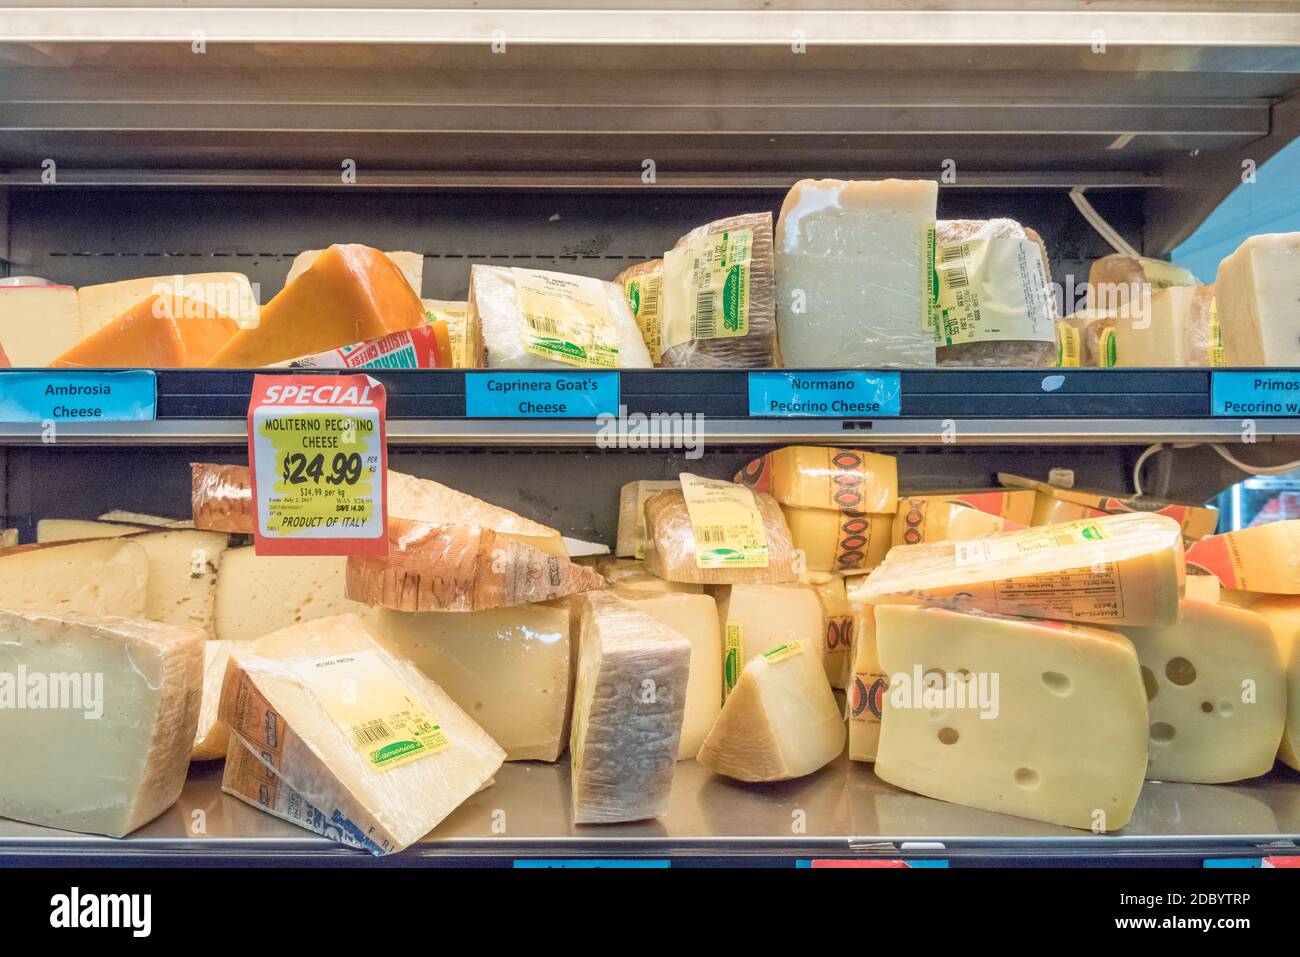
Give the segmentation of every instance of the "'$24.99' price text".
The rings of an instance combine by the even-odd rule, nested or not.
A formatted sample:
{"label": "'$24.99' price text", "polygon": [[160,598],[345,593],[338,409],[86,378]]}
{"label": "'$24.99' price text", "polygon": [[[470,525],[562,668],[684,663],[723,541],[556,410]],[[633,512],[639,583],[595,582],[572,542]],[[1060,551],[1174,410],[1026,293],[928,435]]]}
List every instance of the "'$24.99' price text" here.
{"label": "'$24.99' price text", "polygon": [[294,485],[301,484],[311,481],[318,486],[322,479],[329,485],[354,485],[360,480],[363,467],[362,456],[358,453],[349,454],[340,452],[334,455],[331,462],[329,474],[325,474],[324,453],[318,453],[310,457],[302,453],[289,453],[284,456],[282,475],[283,480]]}

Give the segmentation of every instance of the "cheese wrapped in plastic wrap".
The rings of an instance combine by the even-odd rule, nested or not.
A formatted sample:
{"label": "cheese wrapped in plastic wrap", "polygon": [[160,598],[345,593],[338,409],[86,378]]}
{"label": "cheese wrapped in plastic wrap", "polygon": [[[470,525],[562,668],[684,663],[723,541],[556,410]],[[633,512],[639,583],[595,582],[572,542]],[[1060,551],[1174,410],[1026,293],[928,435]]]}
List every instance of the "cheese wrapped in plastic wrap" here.
{"label": "cheese wrapped in plastic wrap", "polygon": [[1285,595],[1300,595],[1300,520],[1284,520],[1208,536],[1189,544],[1186,555],[1187,564],[1217,577],[1225,588],[1246,592]]}
{"label": "cheese wrapped in plastic wrap", "polygon": [[820,655],[800,642],[791,642],[750,660],[724,705],[718,719],[699,751],[697,762],[717,773],[748,782],[787,780],[808,775],[830,763],[843,751],[846,734],[845,724],[824,671]]}
{"label": "cheese wrapped in plastic wrap", "polygon": [[1080,341],[1080,366],[1085,367],[1114,367],[1117,361],[1114,339],[1114,329],[1118,314],[1113,311],[1084,309],[1061,319],[1062,325],[1076,332]]}
{"label": "cheese wrapped in plastic wrap", "polygon": [[1133,320],[1119,317],[1114,326],[1114,365],[1123,368],[1149,368],[1208,367],[1211,363],[1211,312],[1215,299],[1214,286],[1173,286],[1153,291]]}
{"label": "cheese wrapped in plastic wrap", "polygon": [[1117,312],[1126,317],[1139,314],[1150,295],[1158,290],[1178,286],[1198,286],[1197,278],[1188,270],[1165,261],[1142,257],[1134,257],[1118,253],[1101,257],[1093,262],[1089,271],[1088,307],[1093,310]]}
{"label": "cheese wrapped in plastic wrap", "polygon": [[[198,721],[203,661],[203,633],[197,628],[119,618],[0,610],[0,671],[13,679],[24,673],[27,679],[11,682],[22,706],[0,709],[0,751],[5,765],[0,777],[0,816],[54,828],[122,837],[154,819],[177,800],[183,788]],[[35,698],[40,678],[47,687],[39,702]]]}
{"label": "cheese wrapped in plastic wrap", "polygon": [[228,750],[230,733],[228,727],[217,718],[220,703],[222,687],[233,642],[225,640],[207,640],[204,649],[204,665],[198,728],[191,755],[191,760],[204,761],[224,758]]}
{"label": "cheese wrapped in plastic wrap", "polygon": [[[511,369],[650,368],[653,363],[621,285],[580,276],[552,272],[476,264],[471,267],[467,336],[469,358],[485,357],[482,367]],[[530,341],[547,353],[542,355],[525,344]],[[575,359],[570,362],[550,357],[561,354]]]}
{"label": "cheese wrapped in plastic wrap", "polygon": [[245,534],[253,534],[255,522],[252,499],[251,473],[247,466],[192,463],[192,512],[195,529]]}
{"label": "cheese wrapped in plastic wrap", "polygon": [[[310,828],[312,821],[329,827],[331,836],[346,835],[344,842],[378,855],[398,852],[426,835],[460,804],[492,779],[506,753],[435,684],[409,662],[392,656],[359,618],[343,615],[294,626],[232,650],[219,716],[232,730],[231,753],[240,742],[251,748],[277,777],[320,815],[295,821]],[[285,817],[276,795],[263,791],[255,798],[233,781],[223,784],[228,793]]]}
{"label": "cheese wrapped in plastic wrap", "polygon": [[618,526],[615,555],[628,558],[644,558],[645,548],[645,528],[644,503],[652,494],[680,487],[678,480],[642,480],[626,483],[620,488]]}
{"label": "cheese wrapped in plastic wrap", "polygon": [[636,321],[649,354],[656,367],[661,364],[662,342],[664,259],[654,259],[632,265],[619,273],[613,281],[624,288],[632,314]]}
{"label": "cheese wrapped in plastic wrap", "polygon": [[595,570],[542,551],[511,536],[480,526],[416,522],[389,516],[389,552],[386,558],[355,556],[347,558],[347,598],[399,611],[418,612],[432,611],[473,612],[553,599],[605,587],[605,580]]}
{"label": "cheese wrapped in plastic wrap", "polygon": [[606,593],[589,595],[583,603],[580,620],[579,655],[570,746],[573,820],[576,824],[612,823],[643,820],[658,816],[667,810],[684,718],[691,656],[691,641],[628,602]]}
{"label": "cheese wrapped in plastic wrap", "polygon": [[755,491],[754,497],[762,523],[768,551],[767,567],[726,567],[700,568],[696,560],[696,540],[684,492],[679,489],[657,493],[646,500],[646,567],[651,574],[669,581],[706,584],[774,583],[795,581],[794,547],[789,528],[779,505],[770,495]]}
{"label": "cheese wrapped in plastic wrap", "polygon": [[[939,220],[936,226],[937,268],[941,293],[945,288],[950,268],[958,271],[963,296],[978,296],[979,322],[971,322],[976,340],[937,346],[936,359],[940,367],[1041,367],[1054,365],[1057,354],[1054,308],[1046,248],[1038,234],[1009,218],[982,220]],[[964,244],[982,244],[985,251],[959,255],[953,249]]]}
{"label": "cheese wrapped in plastic wrap", "polygon": [[683,368],[767,368],[775,365],[775,295],[772,216],[767,212],[729,217],[698,227],[684,236],[663,257],[663,366]]}
{"label": "cheese wrapped in plastic wrap", "polygon": [[1166,516],[1132,512],[1016,531],[965,542],[944,542],[893,547],[881,566],[852,587],[850,601],[863,604],[912,603],[1032,617],[1106,624],[1165,625],[1177,620],[1185,568],[1180,523]]}

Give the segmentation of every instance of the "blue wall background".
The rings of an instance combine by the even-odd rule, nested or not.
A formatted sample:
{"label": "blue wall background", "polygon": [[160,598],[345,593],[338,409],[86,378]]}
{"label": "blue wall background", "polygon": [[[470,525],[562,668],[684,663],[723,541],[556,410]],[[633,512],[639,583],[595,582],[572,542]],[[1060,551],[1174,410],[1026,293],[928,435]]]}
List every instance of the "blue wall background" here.
{"label": "blue wall background", "polygon": [[1255,183],[1239,185],[1182,245],[1175,249],[1171,258],[1176,264],[1190,269],[1202,283],[1214,283],[1219,263],[1247,237],[1254,234],[1300,231],[1300,139],[1296,139],[1257,170]]}

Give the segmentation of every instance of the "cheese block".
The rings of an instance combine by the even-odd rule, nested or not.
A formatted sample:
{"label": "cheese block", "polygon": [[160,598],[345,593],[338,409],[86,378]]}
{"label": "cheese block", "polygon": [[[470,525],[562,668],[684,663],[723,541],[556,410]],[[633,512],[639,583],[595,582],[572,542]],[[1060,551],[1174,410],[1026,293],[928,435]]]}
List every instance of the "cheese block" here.
{"label": "cheese block", "polygon": [[678,760],[694,758],[721,710],[723,682],[723,647],[716,603],[711,596],[700,594],[627,594],[619,592],[620,596],[632,602],[633,607],[688,639],[691,646],[690,666],[681,736],[677,754]]}
{"label": "cheese block", "polygon": [[[399,269],[414,293],[418,296],[422,295],[424,255],[420,253],[405,251],[387,251],[382,253]],[[309,250],[298,254],[294,259],[285,280],[286,285],[291,282],[308,269],[320,256],[325,250]]]}
{"label": "cheese block", "polygon": [[1134,496],[1078,487],[1067,488],[1025,477],[999,471],[997,478],[1000,483],[1011,488],[1036,491],[1032,517],[1029,524],[1037,526],[1110,514],[1137,512],[1167,516],[1179,522],[1185,540],[1194,540],[1212,534],[1217,527],[1219,516],[1217,508],[1196,502],[1177,501],[1148,496]]}
{"label": "cheese block", "polygon": [[1300,345],[1295,332],[1300,315],[1300,232],[1251,236],[1220,264],[1216,281],[1216,306],[1226,365],[1290,367],[1300,365]]}
{"label": "cheese block", "polygon": [[1240,591],[1225,591],[1222,596],[1226,602],[1246,608],[1264,617],[1270,627],[1284,671],[1287,689],[1287,702],[1285,728],[1277,755],[1278,759],[1294,770],[1300,771],[1300,596],[1264,594]]}
{"label": "cheese block", "polygon": [[1009,218],[981,220],[939,220],[936,224],[936,275],[938,286],[938,328],[937,365],[944,367],[1051,367],[1057,356],[1054,298],[1051,291],[1047,252],[1040,235]]}
{"label": "cheese block", "polygon": [[1300,520],[1285,520],[1206,537],[1188,546],[1186,560],[1188,565],[1217,577],[1224,587],[1236,590],[1287,595],[1300,594]]}
{"label": "cheese block", "polygon": [[191,760],[196,761],[216,760],[225,758],[229,747],[230,735],[229,728],[217,718],[224,679],[233,643],[229,641],[209,640],[204,643],[204,661],[198,729],[191,753]]}
{"label": "cheese block", "polygon": [[192,519],[177,519],[125,510],[111,510],[98,516],[98,521],[112,523],[154,527],[173,528],[194,528]]}
{"label": "cheese block", "polygon": [[239,330],[233,319],[199,301],[176,297],[152,296],[139,302],[99,330],[90,334],[51,362],[54,367],[126,368],[183,368],[204,366]]}
{"label": "cheese block", "polygon": [[556,761],[567,744],[571,663],[570,612],[555,605],[531,604],[466,614],[381,612],[374,626],[381,642],[395,657],[410,661],[465,711],[505,750],[507,761],[527,760]]}
{"label": "cheese block", "polygon": [[347,594],[350,599],[399,611],[433,611],[462,612],[479,611],[553,599],[605,587],[605,581],[596,571],[528,545],[511,536],[478,525],[428,524],[389,516],[388,524],[389,550],[385,558],[353,556],[347,560]]}
{"label": "cheese block", "polygon": [[658,366],[662,357],[663,287],[664,259],[655,259],[635,264],[619,273],[613,281],[624,288],[627,296],[629,307],[641,333],[651,359]]}
{"label": "cheese block", "polygon": [[358,836],[374,854],[396,853],[426,835],[460,804],[494,777],[506,753],[439,687],[411,663],[391,655],[364,622],[351,614],[298,624],[232,650],[218,715],[286,784],[343,830]]}
{"label": "cheese block", "polygon": [[700,749],[697,760],[711,771],[748,782],[789,780],[811,774],[837,758],[845,746],[845,725],[815,649],[794,641],[750,660]]}
{"label": "cheese block", "polygon": [[20,545],[0,552],[0,608],[142,619],[146,605],[149,559],[143,548],[133,541],[121,539],[97,539],[48,544]]}
{"label": "cheese block", "polygon": [[750,462],[735,476],[734,481],[761,492],[770,494],[784,506],[879,513],[895,512],[898,502],[897,460],[892,456],[857,450],[815,446],[793,446],[778,449]]}
{"label": "cheese block", "polygon": [[17,529],[0,529],[0,549],[10,548],[19,545],[19,537]]}
{"label": "cheese block", "polygon": [[825,645],[826,615],[817,591],[809,584],[743,584],[717,587],[713,589],[718,608],[718,618],[724,641],[724,691],[729,694],[739,679],[740,673],[749,661],[783,645],[798,642],[820,661]]}
{"label": "cheese block", "polygon": [[690,641],[626,601],[609,594],[595,593],[586,598],[581,612],[579,647],[570,747],[573,820],[574,824],[612,823],[643,820],[659,816],[667,809],[682,731],[692,651]]}
{"label": "cheese block", "polygon": [[464,301],[452,301],[432,299],[421,299],[427,317],[431,321],[441,320],[445,323],[450,343],[453,368],[472,368],[466,339],[468,303]]}
{"label": "cheese block", "polygon": [[854,638],[855,615],[848,601],[844,579],[837,576],[813,574],[805,577],[814,589],[822,606],[824,621],[823,663],[828,680],[833,688],[845,689],[849,686],[851,678],[852,655],[851,650]]}
{"label": "cheese block", "polygon": [[93,335],[144,300],[154,296],[181,297],[204,305],[213,313],[232,318],[240,328],[245,328],[257,325],[259,308],[257,295],[245,274],[215,272],[145,277],[80,287],[76,294],[83,337]]}
{"label": "cheese block", "polygon": [[874,770],[877,777],[896,786],[945,801],[1071,827],[1110,832],[1126,826],[1142,788],[1147,759],[1147,705],[1136,652],[1127,637],[1105,629],[908,606],[881,605],[875,609],[879,661],[889,682]]}
{"label": "cheese block", "polygon": [[937,185],[934,181],[878,181],[801,180],[794,185],[783,204],[775,231],[776,309],[780,353],[786,368],[935,367],[935,339],[928,322],[928,280],[933,268],[933,231],[936,221]]}
{"label": "cheese block", "polygon": [[1211,308],[1215,300],[1215,286],[1176,286],[1152,292],[1148,306],[1138,317],[1118,320],[1115,325],[1116,367],[1127,368],[1204,367],[1211,365],[1208,340]]}
{"label": "cheese block", "polygon": [[703,594],[705,590],[704,584],[668,581],[646,572],[618,572],[606,577],[613,589],[622,597],[628,598],[672,594]]}
{"label": "cheese block", "polygon": [[1222,587],[1217,577],[1209,574],[1201,574],[1188,570],[1184,584],[1185,598],[1208,602],[1216,602],[1220,600]]}
{"label": "cheese block", "polygon": [[769,368],[775,364],[776,329],[772,213],[764,212],[727,217],[696,228],[685,234],[663,258],[662,366],[683,368]]}
{"label": "cheese block", "polygon": [[1151,296],[1163,289],[1181,286],[1193,287],[1198,285],[1196,277],[1189,271],[1162,260],[1118,254],[1112,254],[1095,260],[1090,267],[1087,305],[1089,309],[1116,313],[1119,319],[1132,320],[1140,316]]}
{"label": "cheese block", "polygon": [[146,531],[145,527],[141,525],[114,522],[66,519],[42,519],[37,521],[37,543],[65,542],[84,539],[120,537]]}
{"label": "cheese block", "polygon": [[889,681],[880,664],[875,621],[874,606],[856,606],[854,620],[854,636],[852,650],[852,675],[847,697],[849,756],[851,760],[872,762],[876,760],[884,710],[889,688]]}
{"label": "cheese block", "polygon": [[1003,490],[916,494],[901,496],[892,529],[891,545],[908,545],[939,541],[961,541],[1021,529],[1031,524],[1036,492],[1026,489],[1001,489]]}
{"label": "cheese block", "polygon": [[782,505],[781,509],[789,527],[794,546],[800,555],[807,570],[813,572],[848,572],[871,569],[879,565],[890,548],[895,517],[893,512],[877,514],[851,510],[835,510]]}
{"label": "cheese block", "polygon": [[561,533],[555,529],[437,482],[388,470],[388,510],[390,517],[431,524],[473,525],[488,529],[549,554],[564,558],[567,554]]}
{"label": "cheese block", "polygon": [[360,245],[334,245],[321,254],[310,267],[261,308],[258,326],[241,330],[205,364],[217,368],[260,367],[376,338],[388,333],[421,325],[426,321],[423,306],[398,269],[379,251]]}
{"label": "cheese block", "polygon": [[250,470],[247,466],[206,463],[192,463],[192,517],[194,525],[198,529],[250,535],[254,533],[255,521]]}
{"label": "cheese block", "polygon": [[538,369],[607,368],[651,368],[653,363],[621,285],[563,273],[475,264],[471,268],[468,308],[467,338],[470,355],[485,357],[480,364],[490,368]]}
{"label": "cheese block", "polygon": [[643,480],[626,483],[620,488],[618,524],[615,556],[643,559],[645,555],[645,526],[644,503],[652,494],[681,487],[678,480]]}
{"label": "cheese block", "polygon": [[775,499],[761,492],[754,492],[754,498],[762,523],[768,550],[767,567],[733,567],[699,568],[696,559],[696,542],[685,497],[680,488],[658,493],[647,499],[645,506],[647,542],[646,567],[651,574],[672,581],[713,584],[789,582],[797,576],[794,568],[795,554],[789,528]]}
{"label": "cheese block", "polygon": [[1272,768],[1287,717],[1287,684],[1279,649],[1265,618],[1253,611],[1187,599],[1178,622],[1163,628],[1122,628],[1136,649],[1147,694],[1149,717],[1149,759],[1146,777],[1152,780],[1206,783],[1225,783],[1263,775]]}
{"label": "cheese block", "polygon": [[80,340],[84,334],[77,302],[77,292],[73,287],[60,285],[0,286],[0,341],[12,367],[44,367]]}
{"label": "cheese block", "polygon": [[194,629],[116,618],[0,610],[0,754],[4,755],[5,774],[0,775],[0,816],[56,828],[122,837],[154,819],[176,801],[183,787],[198,722],[202,673],[203,637]]}
{"label": "cheese block", "polygon": [[218,640],[249,641],[298,623],[348,613],[366,617],[375,614],[366,606],[346,598],[347,559],[340,556],[257,556],[252,545],[227,550],[221,557],[214,597],[214,634]]}
{"label": "cheese block", "polygon": [[944,542],[893,548],[880,566],[850,592],[850,601],[866,604],[890,602],[930,604],[972,610],[1094,623],[1160,626],[1176,622],[1184,572],[1182,539],[1177,522],[1165,516],[1130,513],[1001,534],[968,542]]}

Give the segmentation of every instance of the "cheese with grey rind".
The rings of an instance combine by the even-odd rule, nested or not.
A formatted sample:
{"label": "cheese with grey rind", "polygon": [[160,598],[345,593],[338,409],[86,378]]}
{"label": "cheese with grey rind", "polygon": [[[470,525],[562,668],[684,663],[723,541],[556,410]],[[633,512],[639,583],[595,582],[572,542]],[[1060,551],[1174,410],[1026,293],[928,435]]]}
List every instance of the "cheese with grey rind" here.
{"label": "cheese with grey rind", "polygon": [[149,558],[142,546],[128,539],[106,538],[79,541],[16,546],[0,553],[0,608],[43,611],[60,614],[100,615],[139,619],[144,618],[149,572]]}
{"label": "cheese with grey rind", "polygon": [[[197,629],[117,618],[0,610],[0,748],[5,770],[0,776],[0,816],[56,828],[122,837],[154,819],[177,800],[183,787],[198,722],[202,679],[203,635]],[[39,702],[33,697],[41,687],[46,693]],[[22,695],[24,707],[17,707],[16,695]]]}
{"label": "cheese with grey rind", "polygon": [[588,594],[582,606],[572,729],[570,742],[572,807],[574,824],[616,823],[654,818],[667,810],[683,725],[692,650],[689,640],[638,609],[636,605],[604,592]]}

